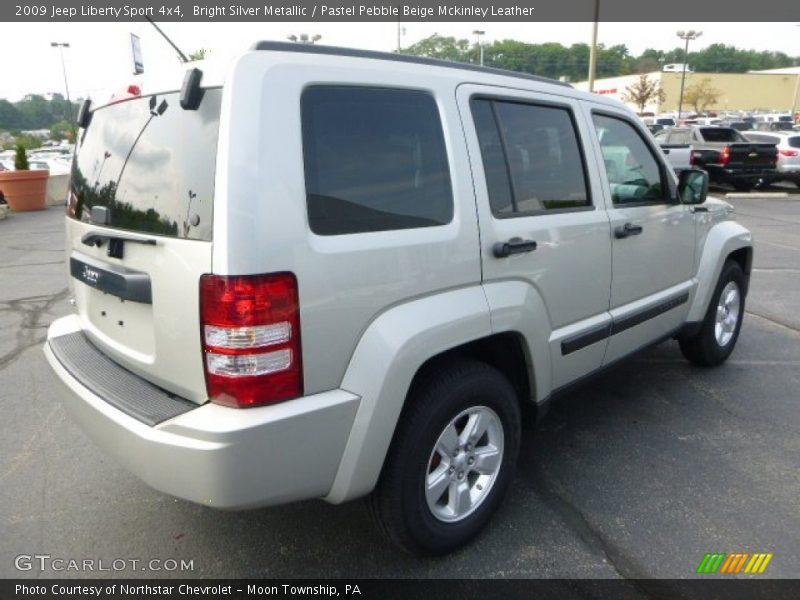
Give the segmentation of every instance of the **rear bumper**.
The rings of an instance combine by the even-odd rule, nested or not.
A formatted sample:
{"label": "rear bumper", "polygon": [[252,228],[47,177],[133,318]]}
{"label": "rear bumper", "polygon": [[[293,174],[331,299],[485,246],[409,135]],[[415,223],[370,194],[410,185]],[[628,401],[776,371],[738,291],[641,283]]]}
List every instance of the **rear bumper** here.
{"label": "rear bumper", "polygon": [[774,178],[776,174],[775,170],[771,168],[735,169],[726,168],[718,166],[707,165],[703,167],[708,171],[710,176],[719,180],[730,181],[743,181]]}
{"label": "rear bumper", "polygon": [[223,509],[238,509],[272,505],[325,496],[331,488],[358,408],[359,397],[342,390],[335,390],[270,406],[248,409],[234,409],[207,403],[152,426],[134,418],[108,402],[73,375],[56,356],[51,347],[51,339],[81,330],[77,318],[72,316],[57,320],[50,327],[44,353],[61,385],[63,405],[76,422],[99,447],[156,490],[200,504]]}

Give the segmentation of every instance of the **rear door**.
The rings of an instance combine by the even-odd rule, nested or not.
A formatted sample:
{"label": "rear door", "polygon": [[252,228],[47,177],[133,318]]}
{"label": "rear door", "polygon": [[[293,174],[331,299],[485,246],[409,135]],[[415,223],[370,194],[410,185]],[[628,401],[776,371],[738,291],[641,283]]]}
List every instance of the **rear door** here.
{"label": "rear door", "polygon": [[628,114],[603,105],[590,109],[588,116],[594,124],[595,134],[593,138],[606,182],[605,192],[608,196],[610,222],[612,233],[612,279],[610,304],[613,325],[604,363],[609,363],[672,332],[682,324],[688,311],[693,272],[695,228],[693,215],[688,207],[678,203],[674,178],[647,135]]}
{"label": "rear door", "polygon": [[81,132],[72,173],[67,223],[67,239],[70,268],[70,284],[85,334],[95,345],[121,365],[169,391],[200,403],[206,399],[200,339],[198,290],[200,275],[211,271],[211,244],[215,164],[220,112],[221,89],[209,89],[196,111],[181,109],[177,92],[130,99],[94,110],[89,126]]}
{"label": "rear door", "polygon": [[513,279],[526,282],[545,304],[549,321],[553,388],[561,386],[601,366],[607,341],[605,333],[610,321],[608,310],[611,263],[609,226],[595,172],[587,164],[586,132],[576,101],[569,97],[545,93],[470,85],[461,85],[457,94],[472,164],[481,230],[481,251],[484,283]]}

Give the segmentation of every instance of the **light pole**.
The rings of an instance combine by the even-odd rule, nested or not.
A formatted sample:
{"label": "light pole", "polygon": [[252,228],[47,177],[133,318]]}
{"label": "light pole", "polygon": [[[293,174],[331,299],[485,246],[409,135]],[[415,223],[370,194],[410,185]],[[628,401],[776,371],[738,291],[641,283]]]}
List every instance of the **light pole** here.
{"label": "light pole", "polygon": [[406,35],[406,28],[401,26],[401,22],[398,18],[397,27],[397,54],[401,53],[401,36]]}
{"label": "light pole", "polygon": [[594,9],[591,45],[590,46],[590,50],[588,76],[588,90],[591,94],[594,90],[594,86],[596,73],[597,39],[599,18],[600,0],[595,0]]}
{"label": "light pole", "polygon": [[313,45],[323,37],[319,34],[314,34],[312,37],[305,33],[303,33],[298,36],[296,35],[291,35],[286,38],[293,42],[302,44]]}
{"label": "light pole", "polygon": [[686,73],[688,66],[688,49],[689,41],[696,39],[702,35],[702,31],[689,30],[685,31],[681,30],[677,32],[677,36],[685,41],[684,64],[683,62],[682,71],[681,86],[680,90],[678,114],[678,119],[681,119],[685,81]]}
{"label": "light pole", "polygon": [[59,48],[66,93],[66,98],[68,105],[68,121],[73,122],[72,114],[72,110],[69,91],[68,83],[63,51],[64,48],[69,48],[71,44],[63,42],[51,42],[50,46]]}
{"label": "light pole", "polygon": [[[800,98],[800,73],[799,71],[796,77],[796,81],[793,100],[792,104],[791,115],[793,124],[797,124],[796,117],[798,109],[798,101]],[[800,24],[796,24],[795,27],[800,27]]]}
{"label": "light pole", "polygon": [[484,51],[483,46],[481,42],[481,36],[485,35],[485,31],[476,29],[472,32],[476,37],[476,44],[479,49],[479,63],[482,67],[484,64]]}

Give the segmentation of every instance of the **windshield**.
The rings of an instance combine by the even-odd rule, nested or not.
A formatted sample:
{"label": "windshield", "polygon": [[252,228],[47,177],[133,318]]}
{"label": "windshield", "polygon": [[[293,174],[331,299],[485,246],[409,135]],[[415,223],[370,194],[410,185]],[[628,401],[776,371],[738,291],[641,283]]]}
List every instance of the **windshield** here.
{"label": "windshield", "polygon": [[76,219],[90,223],[91,209],[96,206],[109,207],[106,226],[152,234],[210,241],[212,229],[212,205],[221,94],[221,89],[206,90],[198,111],[185,110],[180,107],[178,92],[143,97],[100,108],[93,112],[91,121],[82,138],[73,163],[69,215]]}

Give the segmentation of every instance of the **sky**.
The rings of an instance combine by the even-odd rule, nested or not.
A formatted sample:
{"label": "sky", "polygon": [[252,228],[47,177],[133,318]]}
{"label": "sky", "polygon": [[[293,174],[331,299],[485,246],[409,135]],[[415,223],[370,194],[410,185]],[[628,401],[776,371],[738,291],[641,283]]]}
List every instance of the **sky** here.
{"label": "sky", "polygon": [[[133,83],[129,33],[140,36],[146,72],[156,70],[162,62],[176,63],[175,53],[147,22],[121,23],[25,23],[5,24],[0,39],[1,74],[0,79],[0,97],[15,101],[30,93],[47,94],[64,93],[65,85],[58,49],[50,47],[50,42],[68,42],[71,48],[63,50],[71,99],[91,96],[96,100],[106,100],[110,92]],[[378,23],[232,23],[212,22],[190,23],[160,23],[161,27],[186,54],[201,48],[208,49],[212,58],[226,62],[258,40],[285,40],[289,35],[303,33],[322,35],[322,44],[388,51],[396,49],[398,22]],[[800,56],[800,31],[795,23],[683,23],[599,23],[598,42],[607,45],[625,44],[633,55],[649,47],[668,51],[683,44],[676,36],[677,30],[700,29],[704,34],[690,45],[690,52],[718,42],[748,49],[780,51],[793,56]],[[485,31],[484,44],[500,39],[514,39],[531,43],[559,42],[566,45],[590,42],[591,23],[543,23],[529,22],[507,23],[457,23],[409,22],[400,24],[404,30],[402,45],[407,46],[435,33],[462,38],[474,39],[471,32],[477,28]]]}

